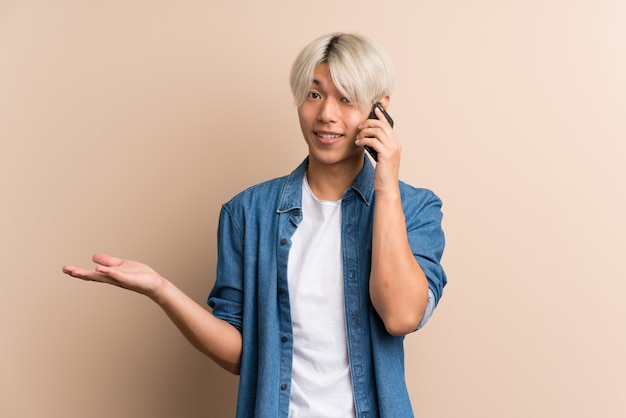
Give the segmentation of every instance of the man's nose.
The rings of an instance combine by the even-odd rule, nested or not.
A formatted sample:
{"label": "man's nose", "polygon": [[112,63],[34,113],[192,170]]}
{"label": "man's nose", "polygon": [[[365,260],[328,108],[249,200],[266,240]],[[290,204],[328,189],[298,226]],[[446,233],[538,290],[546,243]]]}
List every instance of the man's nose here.
{"label": "man's nose", "polygon": [[325,123],[336,122],[338,117],[339,109],[338,103],[332,99],[326,99],[321,103],[318,115],[318,120]]}

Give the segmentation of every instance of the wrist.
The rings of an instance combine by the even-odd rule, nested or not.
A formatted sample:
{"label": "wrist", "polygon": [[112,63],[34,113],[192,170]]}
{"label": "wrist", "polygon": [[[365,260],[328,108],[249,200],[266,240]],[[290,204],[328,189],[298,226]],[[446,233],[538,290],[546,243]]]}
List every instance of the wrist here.
{"label": "wrist", "polygon": [[377,203],[379,201],[386,201],[392,203],[398,202],[401,200],[401,196],[400,191],[398,186],[393,187],[379,188],[375,189]]}
{"label": "wrist", "polygon": [[157,275],[152,286],[144,294],[158,304],[161,305],[164,303],[167,298],[167,294],[171,285],[169,281],[159,275]]}

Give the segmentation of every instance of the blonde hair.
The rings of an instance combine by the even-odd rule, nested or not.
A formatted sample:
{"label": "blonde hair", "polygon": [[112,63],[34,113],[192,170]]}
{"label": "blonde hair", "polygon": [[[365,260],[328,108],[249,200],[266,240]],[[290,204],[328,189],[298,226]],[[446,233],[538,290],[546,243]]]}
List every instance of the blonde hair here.
{"label": "blonde hair", "polygon": [[359,34],[335,33],[320,37],[309,44],[302,50],[294,62],[291,70],[290,83],[296,105],[300,105],[305,100],[313,80],[313,75],[316,68],[323,63],[327,63],[333,83],[343,94],[359,107],[365,110],[372,106],[375,101],[390,95],[394,84],[394,74],[391,62],[385,51],[377,44],[371,40]]}

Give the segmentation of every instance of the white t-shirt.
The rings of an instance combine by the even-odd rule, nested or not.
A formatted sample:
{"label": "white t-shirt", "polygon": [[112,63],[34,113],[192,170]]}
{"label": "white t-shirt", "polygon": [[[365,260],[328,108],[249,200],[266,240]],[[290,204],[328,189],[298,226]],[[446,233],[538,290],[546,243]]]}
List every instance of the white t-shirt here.
{"label": "white t-shirt", "polygon": [[302,205],[303,218],[292,238],[292,243],[288,263],[288,279],[294,340],[294,350],[292,372],[292,384],[289,414],[290,418],[305,417],[356,417],[349,363],[345,319],[343,270],[341,244],[341,202],[323,201],[315,198],[305,178],[303,182]]}

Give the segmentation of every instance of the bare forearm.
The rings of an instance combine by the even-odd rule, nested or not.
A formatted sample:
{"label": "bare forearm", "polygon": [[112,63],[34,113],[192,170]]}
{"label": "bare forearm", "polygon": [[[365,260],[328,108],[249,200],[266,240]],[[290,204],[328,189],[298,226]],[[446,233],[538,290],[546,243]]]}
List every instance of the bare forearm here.
{"label": "bare forearm", "polygon": [[68,265],[63,266],[63,272],[71,276],[84,280],[111,284],[116,286],[134,291],[147,296],[159,304],[187,339],[197,348],[210,357],[225,369],[234,373],[239,372],[242,343],[240,332],[228,323],[217,318],[160,275],[149,266],[139,262],[113,257],[106,254],[98,253],[93,255],[93,261],[97,264],[94,270]]}
{"label": "bare forearm", "polygon": [[217,318],[193,300],[170,282],[165,280],[161,288],[157,294],[150,296],[165,312],[182,333],[188,341],[200,351],[207,355],[223,368],[235,374],[239,373],[242,345],[241,335],[237,329],[227,322]]}
{"label": "bare forearm", "polygon": [[399,191],[385,194],[377,194],[374,218],[372,245],[372,265],[370,281],[370,297],[377,312],[382,319],[389,333],[393,335],[404,335],[413,331],[418,325],[421,320],[428,301],[428,286],[426,278],[421,268],[414,257],[408,242],[405,217],[402,209]]}

